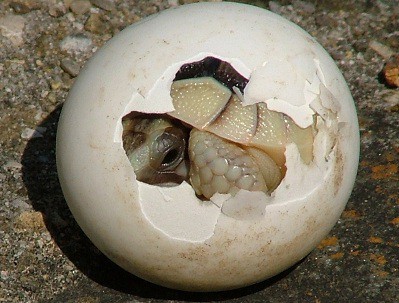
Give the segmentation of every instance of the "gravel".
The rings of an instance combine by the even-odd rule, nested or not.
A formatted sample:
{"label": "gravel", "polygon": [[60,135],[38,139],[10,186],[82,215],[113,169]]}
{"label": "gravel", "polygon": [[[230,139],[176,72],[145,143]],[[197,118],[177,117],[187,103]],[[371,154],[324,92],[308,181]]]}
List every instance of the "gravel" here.
{"label": "gravel", "polygon": [[80,69],[99,47],[128,25],[164,9],[196,1],[182,0],[114,0],[73,1],[69,0],[2,0],[0,4],[0,302],[170,302],[183,301],[286,302],[399,302],[399,193],[398,189],[399,137],[399,89],[385,83],[381,73],[385,64],[393,54],[399,54],[399,4],[397,0],[351,0],[343,1],[311,0],[239,1],[268,8],[301,26],[316,38],[332,56],[347,80],[357,106],[361,133],[361,160],[358,176],[353,193],[341,218],[330,234],[311,254],[298,264],[280,275],[265,282],[239,290],[214,294],[192,294],[165,289],[148,283],[125,272],[113,264],[94,247],[77,225],[67,207],[58,182],[55,161],[55,143],[57,122],[62,105]]}

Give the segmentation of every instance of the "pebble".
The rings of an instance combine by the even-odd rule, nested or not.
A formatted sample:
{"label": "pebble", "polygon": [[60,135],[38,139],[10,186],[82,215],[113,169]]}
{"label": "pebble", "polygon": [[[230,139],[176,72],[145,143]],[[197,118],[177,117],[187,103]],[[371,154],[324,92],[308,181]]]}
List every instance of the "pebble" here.
{"label": "pebble", "polygon": [[79,74],[80,68],[79,64],[72,60],[68,58],[63,58],[60,63],[60,67],[67,73],[71,76],[74,77],[75,77]]}
{"label": "pebble", "polygon": [[384,100],[387,105],[393,110],[397,108],[398,108],[399,104],[399,91],[395,90],[389,90],[389,92],[385,97],[384,95]]}
{"label": "pebble", "polygon": [[32,10],[36,10],[40,9],[41,5],[40,6],[41,3],[37,0],[13,0],[15,1],[11,1],[9,5],[13,10],[16,14],[25,14],[31,12]]}
{"label": "pebble", "polygon": [[304,14],[313,14],[315,11],[315,5],[309,2],[297,0],[291,2],[294,8],[295,9],[299,12],[303,13]]}
{"label": "pebble", "polygon": [[373,40],[369,42],[369,47],[382,57],[385,59],[389,59],[395,53],[389,47],[377,41]]}
{"label": "pebble", "polygon": [[35,129],[30,128],[26,128],[22,131],[21,136],[21,138],[26,139],[41,138],[45,132],[46,130],[46,128],[42,127],[38,127]]}
{"label": "pebble", "polygon": [[56,4],[51,4],[49,7],[49,12],[50,16],[55,17],[60,17],[66,14],[67,10],[64,4],[62,3],[54,3]]}
{"label": "pebble", "polygon": [[9,275],[9,272],[5,270],[1,270],[3,271],[0,271],[0,279],[4,281],[8,279]]}
{"label": "pebble", "polygon": [[25,211],[16,217],[15,222],[15,226],[19,229],[25,229],[37,231],[45,229],[45,225],[42,213],[38,211]]}
{"label": "pebble", "polygon": [[23,36],[25,24],[25,19],[23,16],[15,15],[7,15],[5,16],[0,18],[0,28],[1,34],[5,37],[9,39],[14,46],[20,46],[24,43]]}
{"label": "pebble", "polygon": [[394,49],[399,49],[399,31],[397,31],[387,37],[386,41],[389,46]]}
{"label": "pebble", "polygon": [[20,198],[18,198],[11,201],[10,205],[15,208],[27,210],[31,208],[31,205],[27,203]]}
{"label": "pebble", "polygon": [[41,109],[43,108],[39,108],[36,113],[34,117],[35,121],[41,121],[45,116],[45,112]]}
{"label": "pebble", "polygon": [[389,86],[395,87],[399,87],[399,54],[397,54],[390,57],[384,67],[382,73],[383,71],[384,78],[386,82]]}
{"label": "pebble", "polygon": [[89,51],[92,47],[92,43],[93,44],[91,39],[82,34],[78,34],[76,35],[71,35],[66,37],[60,42],[60,46],[61,50],[68,52],[77,52],[75,53],[81,52],[85,52]]}
{"label": "pebble", "polygon": [[269,1],[269,9],[273,12],[280,15],[281,11],[282,6],[278,3],[274,1]]}
{"label": "pebble", "polygon": [[109,11],[113,10],[115,8],[115,4],[113,0],[91,0],[91,3],[96,6],[104,10]]}
{"label": "pebble", "polygon": [[169,0],[167,1],[169,6],[172,7],[177,7],[179,3],[178,4],[178,0]]}
{"label": "pebble", "polygon": [[69,7],[72,12],[77,15],[82,15],[86,13],[90,10],[91,6],[91,5],[90,1],[86,0],[79,0],[72,2]]}
{"label": "pebble", "polygon": [[106,25],[105,24],[101,18],[100,14],[91,14],[89,18],[87,20],[84,27],[85,29],[86,30],[90,32],[95,34],[99,34],[104,33],[106,29]]}
{"label": "pebble", "polygon": [[16,14],[25,14],[31,11],[31,8],[23,2],[14,1],[9,4],[12,9],[13,9]]}
{"label": "pebble", "polygon": [[12,160],[8,161],[4,166],[3,164],[3,169],[5,170],[20,169],[22,168],[22,164],[19,162]]}
{"label": "pebble", "polygon": [[338,24],[337,20],[327,14],[317,14],[315,18],[315,21],[317,25],[322,26],[326,26],[331,28],[335,28],[339,25]]}

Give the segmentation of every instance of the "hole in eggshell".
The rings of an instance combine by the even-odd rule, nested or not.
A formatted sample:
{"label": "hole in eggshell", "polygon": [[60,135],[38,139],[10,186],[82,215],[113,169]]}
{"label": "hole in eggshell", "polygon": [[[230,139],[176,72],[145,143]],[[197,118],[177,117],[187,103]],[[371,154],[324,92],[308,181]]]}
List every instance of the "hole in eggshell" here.
{"label": "hole in eggshell", "polygon": [[[286,174],[285,153],[286,145],[293,142],[297,145],[303,161],[308,164],[313,160],[313,140],[316,133],[315,123],[306,129],[299,128],[291,118],[281,113],[268,110],[266,104],[262,102],[256,104],[243,106],[236,93],[242,93],[249,80],[236,71],[231,64],[220,59],[209,56],[201,60],[182,65],[175,75],[171,89],[171,96],[176,110],[167,114],[147,114],[132,112],[122,118],[123,129],[122,139],[124,149],[135,171],[137,180],[146,183],[164,187],[176,186],[185,181],[192,185],[199,199],[208,200],[216,193],[236,195],[241,189],[255,192],[259,191],[269,194],[276,189]],[[160,167],[176,159],[177,149],[184,149],[184,157],[179,158],[180,164],[169,170]],[[167,129],[178,129],[181,134],[156,140]],[[177,148],[167,149],[168,144],[171,144]],[[194,101],[188,105],[186,101]]]}

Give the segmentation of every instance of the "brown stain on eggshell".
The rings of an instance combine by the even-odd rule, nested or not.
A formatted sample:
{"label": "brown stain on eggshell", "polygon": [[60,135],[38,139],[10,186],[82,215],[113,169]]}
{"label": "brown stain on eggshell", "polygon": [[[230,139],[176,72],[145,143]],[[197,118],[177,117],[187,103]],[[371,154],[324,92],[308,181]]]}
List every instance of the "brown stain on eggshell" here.
{"label": "brown stain on eggshell", "polygon": [[341,149],[341,145],[339,140],[337,140],[337,142],[335,146],[334,159],[335,157],[335,163],[333,163],[334,167],[333,185],[334,189],[334,196],[336,196],[341,188],[342,183],[345,176],[344,175],[344,165],[346,162],[344,158],[345,157]]}

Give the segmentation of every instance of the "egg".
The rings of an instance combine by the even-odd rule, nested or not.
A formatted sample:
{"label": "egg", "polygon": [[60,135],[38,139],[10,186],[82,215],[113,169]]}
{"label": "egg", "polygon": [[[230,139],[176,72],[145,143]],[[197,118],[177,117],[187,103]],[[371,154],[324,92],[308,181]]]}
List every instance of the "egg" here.
{"label": "egg", "polygon": [[[345,80],[329,55],[310,35],[294,24],[269,11],[244,4],[216,2],[184,5],[148,17],[128,27],[114,37],[94,55],[78,76],[63,107],[57,131],[57,168],[64,196],[76,220],[93,243],[108,257],[124,269],[148,281],[171,288],[192,291],[217,291],[233,289],[257,283],[280,273],[306,256],[328,234],[339,218],[351,193],[357,170],[359,151],[359,132],[355,106]],[[138,166],[147,164],[150,147],[143,149],[143,153],[134,154],[144,141],[140,139],[132,148],[133,156],[129,158],[126,121],[134,119],[139,116],[141,121],[133,123],[133,129],[138,128],[143,121],[172,123],[176,131],[161,132],[163,144],[173,137],[185,138],[189,145],[179,149],[178,161],[186,163],[187,174],[179,182],[160,181],[140,176]],[[259,187],[251,187],[246,180],[236,181],[236,172],[252,177]],[[270,128],[257,137],[258,130],[261,124]],[[214,100],[216,109],[208,118]],[[227,173],[227,163],[234,167]],[[207,151],[207,158],[198,156]],[[220,159],[211,165],[211,159]],[[252,170],[248,162],[255,163]]]}

